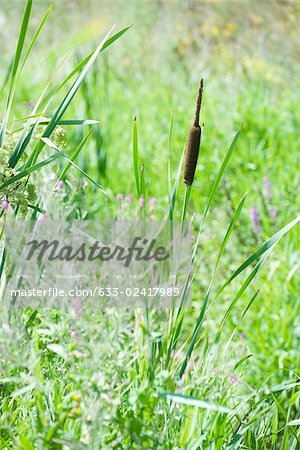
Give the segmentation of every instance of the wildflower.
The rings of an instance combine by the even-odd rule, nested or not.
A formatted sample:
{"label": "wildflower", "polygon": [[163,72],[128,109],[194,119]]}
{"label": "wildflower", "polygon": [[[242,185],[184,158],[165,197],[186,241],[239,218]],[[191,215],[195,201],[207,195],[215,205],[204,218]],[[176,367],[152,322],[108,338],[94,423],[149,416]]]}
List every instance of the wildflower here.
{"label": "wildflower", "polygon": [[88,185],[88,183],[86,179],[85,180],[84,178],[82,183],[84,188],[86,188]]}
{"label": "wildflower", "polygon": [[143,207],[145,202],[145,199],[142,197],[140,197],[139,200],[139,207]]}
{"label": "wildflower", "polygon": [[123,197],[122,193],[118,193],[116,196],[116,198],[119,202],[120,201],[124,198]]}
{"label": "wildflower", "polygon": [[246,333],[244,332],[241,334],[242,340],[245,340],[246,338]]}
{"label": "wildflower", "polygon": [[271,200],[271,192],[272,186],[271,182],[267,176],[264,176],[264,195],[267,200]]}
{"label": "wildflower", "polygon": [[261,232],[260,220],[258,212],[256,208],[255,207],[251,207],[250,210],[250,217],[252,222],[253,230],[255,233],[256,234],[260,234]]}
{"label": "wildflower", "polygon": [[149,207],[152,211],[153,210],[156,202],[156,199],[153,197],[152,196],[149,200]]}
{"label": "wildflower", "polygon": [[131,193],[130,193],[126,195],[125,200],[130,203],[131,201],[132,203],[133,197]]}
{"label": "wildflower", "polygon": [[237,378],[232,375],[231,374],[229,378],[231,383],[237,385],[238,383],[238,382]]}
{"label": "wildflower", "polygon": [[156,219],[155,215],[151,214],[153,215],[150,215],[150,221],[155,221]]}
{"label": "wildflower", "polygon": [[4,211],[7,211],[9,206],[9,202],[7,201],[1,201],[1,205]]}
{"label": "wildflower", "polygon": [[278,213],[278,209],[276,208],[272,208],[270,211],[270,217],[275,219],[276,217],[277,219]]}
{"label": "wildflower", "polygon": [[58,180],[57,184],[56,185],[57,190],[61,190],[63,186],[63,181],[62,180]]}

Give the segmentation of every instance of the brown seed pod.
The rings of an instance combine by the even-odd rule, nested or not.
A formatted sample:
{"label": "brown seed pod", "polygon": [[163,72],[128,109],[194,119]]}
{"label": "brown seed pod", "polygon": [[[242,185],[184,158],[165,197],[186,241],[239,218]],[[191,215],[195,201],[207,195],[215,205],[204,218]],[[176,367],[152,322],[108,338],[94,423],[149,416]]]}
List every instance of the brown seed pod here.
{"label": "brown seed pod", "polygon": [[202,99],[203,87],[203,79],[201,79],[198,92],[194,121],[189,131],[188,139],[187,148],[185,156],[184,169],[184,183],[187,185],[192,185],[194,179],[200,147],[201,139],[201,128],[199,124],[199,119]]}

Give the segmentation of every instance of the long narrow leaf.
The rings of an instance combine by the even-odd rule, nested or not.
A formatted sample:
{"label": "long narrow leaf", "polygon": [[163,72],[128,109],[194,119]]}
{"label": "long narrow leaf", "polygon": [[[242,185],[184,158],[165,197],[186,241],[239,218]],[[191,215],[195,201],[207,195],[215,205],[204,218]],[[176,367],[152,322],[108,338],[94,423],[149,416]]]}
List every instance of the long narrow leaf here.
{"label": "long narrow leaf", "polygon": [[[43,138],[49,138],[56,127],[69,106],[71,102],[84,80],[89,70],[97,58],[100,52],[111,33],[114,27],[112,27],[96,49],[88,62],[76,80],[71,87],[54,114],[46,128],[43,134]],[[34,152],[29,159],[27,165],[30,165],[36,161],[40,153],[44,146],[44,142],[42,139],[37,146]]]}
{"label": "long narrow leaf", "polygon": [[[68,81],[77,73],[85,67],[85,66],[89,61],[93,55],[94,52],[92,52],[87,56],[83,59],[83,60],[79,62],[66,78],[64,80],[61,84],[57,90],[58,93]],[[103,51],[119,38],[132,26],[128,25],[112,36],[108,39],[107,40],[100,51],[101,52]]]}
{"label": "long narrow leaf", "polygon": [[199,399],[191,396],[181,394],[173,393],[169,393],[168,392],[159,394],[161,398],[166,398],[166,399],[174,401],[176,403],[193,406],[204,409],[218,411],[218,412],[227,413],[231,413],[232,411],[228,408],[222,405],[219,405],[210,401],[204,400]]}
{"label": "long narrow leaf", "polygon": [[27,60],[35,43],[37,40],[39,35],[53,8],[53,4],[51,4],[43,17],[41,22],[37,29],[37,30],[34,35],[26,53],[22,63],[21,66],[20,71],[21,73]]}
{"label": "long narrow leaf", "polygon": [[0,184],[0,189],[1,189],[8,186],[17,181],[27,176],[58,158],[62,156],[61,154],[57,153],[52,155],[48,158],[38,163],[27,168],[25,168],[16,175],[7,179],[6,181]]}
{"label": "long narrow leaf", "polygon": [[191,341],[188,348],[184,361],[181,367],[179,376],[182,377],[184,373],[195,346],[203,323],[205,318],[207,308],[212,286],[218,266],[232,232],[237,221],[239,217],[246,198],[247,193],[246,192],[240,201],[226,232],[218,254],[215,265],[207,291],[204,300],[200,313],[198,318],[193,332]]}
{"label": "long narrow leaf", "polygon": [[[83,139],[70,157],[71,161],[75,162],[75,161],[80,153],[91,134],[91,130],[90,130]],[[62,179],[64,179],[66,175],[70,168],[71,168],[72,164],[69,162],[63,170],[59,176],[59,180]]]}
{"label": "long narrow leaf", "polygon": [[140,197],[140,184],[139,167],[139,163],[138,142],[138,138],[137,123],[137,119],[135,116],[133,123],[133,162],[134,172],[136,187],[138,198]]}
{"label": "long narrow leaf", "polygon": [[51,148],[57,151],[59,155],[60,155],[65,159],[73,166],[86,178],[94,184],[103,194],[108,195],[102,186],[100,185],[94,180],[84,171],[77,165],[66,155],[52,142],[47,138],[41,138],[46,145]]}
{"label": "long narrow leaf", "polygon": [[12,66],[8,97],[7,98],[0,133],[0,147],[2,146],[7,123],[9,116],[15,89],[15,85],[16,77],[23,49],[28,27],[32,6],[32,0],[27,0],[24,10],[21,26],[14,58]]}
{"label": "long narrow leaf", "polygon": [[226,154],[218,173],[213,184],[207,204],[204,213],[201,223],[196,242],[194,250],[192,259],[194,260],[197,252],[197,250],[205,221],[216,193],[218,187],[231,157],[234,150],[236,146],[242,130],[242,125],[237,132]]}
{"label": "long narrow leaf", "polygon": [[223,285],[218,292],[217,296],[222,292],[225,287],[229,284],[252,263],[259,259],[266,251],[277,244],[281,238],[291,230],[300,220],[300,216],[298,216],[279,231],[275,234],[267,241],[255,252],[239,266]]}

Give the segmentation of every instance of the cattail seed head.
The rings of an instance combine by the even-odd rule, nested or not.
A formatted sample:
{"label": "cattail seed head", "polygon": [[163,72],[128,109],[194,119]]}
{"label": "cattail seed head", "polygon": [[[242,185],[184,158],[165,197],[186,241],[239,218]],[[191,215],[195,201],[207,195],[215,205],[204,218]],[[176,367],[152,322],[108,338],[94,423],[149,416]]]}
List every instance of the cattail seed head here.
{"label": "cattail seed head", "polygon": [[201,79],[198,92],[195,114],[194,121],[189,131],[184,167],[184,183],[187,185],[192,185],[194,179],[200,147],[201,139],[201,127],[199,123],[200,112],[201,108],[203,88],[203,79]]}

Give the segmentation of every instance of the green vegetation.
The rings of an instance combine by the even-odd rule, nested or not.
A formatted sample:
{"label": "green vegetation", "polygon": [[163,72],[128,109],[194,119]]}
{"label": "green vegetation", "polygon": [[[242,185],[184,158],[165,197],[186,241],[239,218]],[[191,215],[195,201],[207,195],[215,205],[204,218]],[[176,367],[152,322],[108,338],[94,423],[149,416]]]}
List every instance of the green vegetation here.
{"label": "green vegetation", "polygon": [[[300,449],[300,391],[299,204],[299,148],[300,110],[298,92],[299,6],[294,2],[206,2],[198,1],[148,2],[99,0],[42,2],[1,2],[0,133],[1,318],[0,323],[0,449],[236,449]],[[191,220],[194,234],[193,274],[188,280],[181,308],[164,310],[86,308],[80,300],[70,309],[12,309],[4,290],[9,268],[4,242],[7,219],[15,215],[20,218],[89,219],[141,218]],[[187,188],[183,182],[183,152],[194,113],[194,103],[200,78],[205,79],[201,114],[202,142],[194,184]]]}

